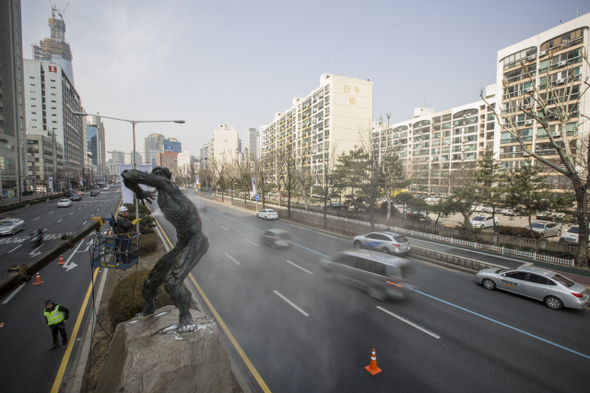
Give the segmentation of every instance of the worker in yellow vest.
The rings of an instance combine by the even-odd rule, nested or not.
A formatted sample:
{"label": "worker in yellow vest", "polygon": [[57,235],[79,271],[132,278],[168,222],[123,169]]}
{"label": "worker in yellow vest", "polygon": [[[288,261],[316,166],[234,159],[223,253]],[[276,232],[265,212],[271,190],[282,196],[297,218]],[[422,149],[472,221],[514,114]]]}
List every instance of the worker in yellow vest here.
{"label": "worker in yellow vest", "polygon": [[53,345],[48,349],[51,350],[58,348],[58,330],[62,339],[62,350],[67,348],[67,341],[66,323],[69,316],[69,310],[62,305],[56,304],[51,300],[45,300],[45,309],[44,314],[47,324],[51,331],[53,339]]}

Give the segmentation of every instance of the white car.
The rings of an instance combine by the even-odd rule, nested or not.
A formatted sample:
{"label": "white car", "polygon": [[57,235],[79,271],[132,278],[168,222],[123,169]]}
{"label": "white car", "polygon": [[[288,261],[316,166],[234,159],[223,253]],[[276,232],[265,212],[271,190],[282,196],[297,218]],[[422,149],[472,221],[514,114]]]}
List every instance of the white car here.
{"label": "white car", "polygon": [[263,218],[267,220],[272,219],[278,219],[278,213],[272,209],[263,209],[257,212],[257,217],[259,218]]}
{"label": "white car", "polygon": [[470,221],[471,225],[476,228],[481,228],[483,229],[494,226],[494,221],[497,226],[500,222],[496,216],[494,220],[493,220],[492,216],[487,216],[479,215],[471,218]]}
{"label": "white car", "polygon": [[8,218],[0,220],[0,235],[12,235],[24,229],[25,228],[25,224],[24,220],[16,218]]}
{"label": "white car", "polygon": [[569,228],[566,232],[562,234],[560,238],[560,242],[571,243],[577,243],[579,239],[579,226],[576,225]]}
{"label": "white car", "polygon": [[109,187],[107,187],[109,186],[105,187],[104,186],[103,191],[109,191]]}
{"label": "white car", "polygon": [[57,203],[57,207],[71,207],[73,203],[72,202],[70,199],[60,199]]}
{"label": "white car", "polygon": [[[541,233],[544,238],[555,236],[561,236],[561,226],[555,222],[545,221],[532,221],[532,230],[535,232]],[[529,224],[525,228],[530,230]]]}

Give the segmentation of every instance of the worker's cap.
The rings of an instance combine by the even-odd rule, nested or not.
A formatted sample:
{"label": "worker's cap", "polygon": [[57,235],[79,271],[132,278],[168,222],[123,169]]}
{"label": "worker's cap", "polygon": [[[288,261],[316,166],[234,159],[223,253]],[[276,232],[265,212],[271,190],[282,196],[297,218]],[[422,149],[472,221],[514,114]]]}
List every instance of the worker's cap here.
{"label": "worker's cap", "polygon": [[49,299],[50,300],[46,300],[45,302],[45,306],[49,304],[53,304],[53,301]]}
{"label": "worker's cap", "polygon": [[128,212],[128,210],[125,206],[121,206],[118,211],[120,213]]}

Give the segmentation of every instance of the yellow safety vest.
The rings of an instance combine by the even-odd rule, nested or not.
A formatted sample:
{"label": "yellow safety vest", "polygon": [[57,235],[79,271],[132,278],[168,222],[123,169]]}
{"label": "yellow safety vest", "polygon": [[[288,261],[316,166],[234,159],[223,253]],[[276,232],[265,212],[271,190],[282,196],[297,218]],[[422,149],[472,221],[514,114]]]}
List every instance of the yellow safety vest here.
{"label": "yellow safety vest", "polygon": [[64,313],[60,311],[59,310],[59,305],[57,305],[53,311],[49,312],[45,309],[44,314],[47,319],[48,323],[50,326],[52,325],[61,323],[64,319]]}

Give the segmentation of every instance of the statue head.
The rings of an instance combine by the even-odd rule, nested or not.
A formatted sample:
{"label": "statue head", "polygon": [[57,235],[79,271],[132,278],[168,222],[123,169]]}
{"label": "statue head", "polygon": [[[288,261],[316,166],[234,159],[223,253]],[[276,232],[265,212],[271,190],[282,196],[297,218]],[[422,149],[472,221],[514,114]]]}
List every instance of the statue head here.
{"label": "statue head", "polygon": [[171,180],[172,176],[172,175],[169,169],[165,167],[157,166],[151,171],[152,174],[158,176],[165,177],[169,180]]}

